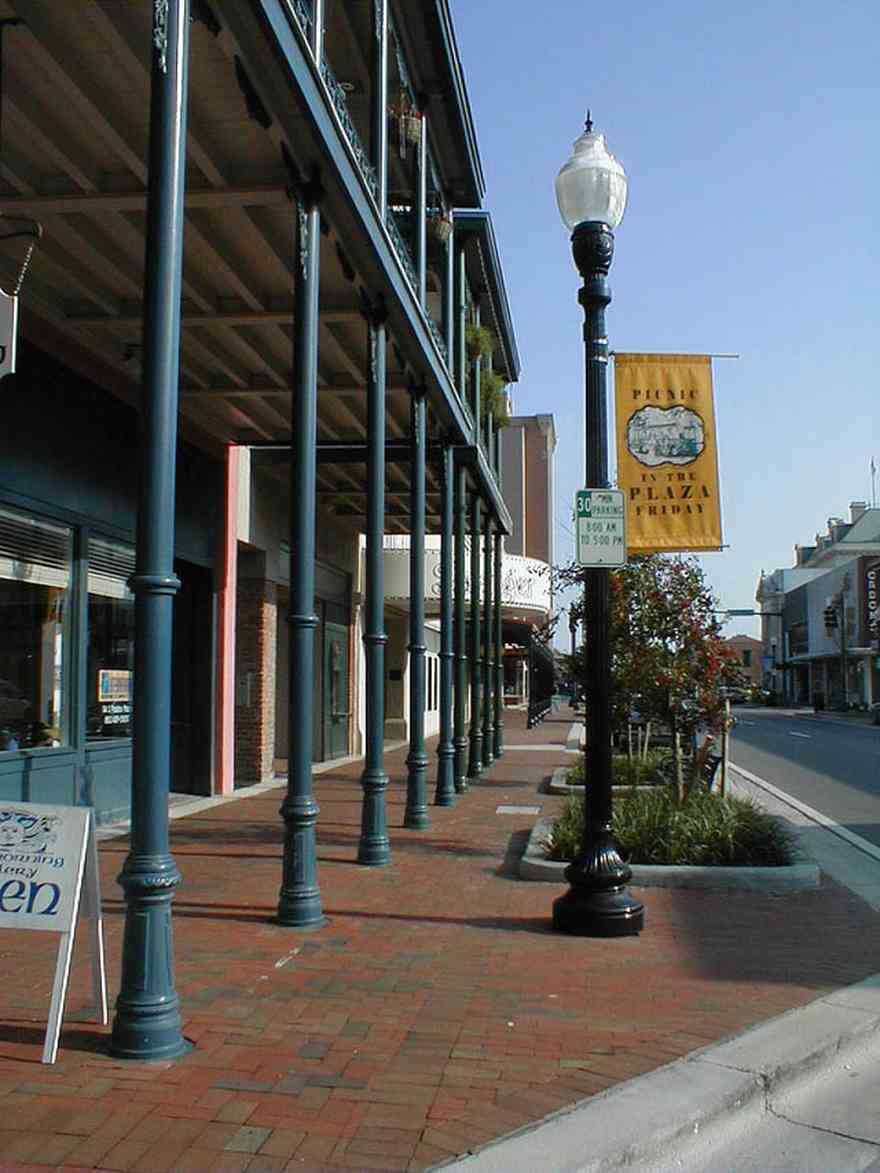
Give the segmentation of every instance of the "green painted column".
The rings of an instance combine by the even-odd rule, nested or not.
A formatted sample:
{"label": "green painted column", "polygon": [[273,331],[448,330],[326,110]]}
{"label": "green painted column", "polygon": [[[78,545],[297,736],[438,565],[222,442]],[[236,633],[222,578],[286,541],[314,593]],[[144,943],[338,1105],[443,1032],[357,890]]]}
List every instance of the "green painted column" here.
{"label": "green painted column", "polygon": [[426,693],[425,686],[425,583],[424,579],[426,486],[426,401],[424,387],[411,391],[410,430],[410,503],[411,510],[410,567],[409,678],[410,688],[410,745],[407,760],[407,795],[403,827],[419,830],[430,828],[427,801],[427,774],[428,758],[425,748],[424,734]]}
{"label": "green painted column", "polygon": [[441,626],[439,716],[440,729],[437,749],[438,769],[434,803],[438,806],[452,806],[455,801],[455,786],[453,730],[453,667],[454,663],[453,638],[453,544],[454,448],[448,444],[443,449],[441,472],[441,544],[440,567],[440,618]]}
{"label": "green painted column", "polygon": [[[455,289],[455,236],[453,227],[446,242],[445,275],[443,294],[443,317],[444,333],[447,350],[447,365],[454,378],[456,373],[455,360],[456,317],[455,306],[456,302]],[[452,216],[451,208],[447,215]]]}
{"label": "green painted column", "polygon": [[366,707],[365,755],[362,783],[363,788],[362,823],[357,862],[369,866],[388,866],[391,861],[386,809],[387,774],[384,767],[384,687],[386,634],[384,624],[384,552],[383,548],[385,503],[386,355],[387,344],[385,306],[380,300],[373,309],[368,327],[370,362],[367,392],[367,499],[366,578],[364,624]]}
{"label": "green painted column", "polygon": [[415,200],[415,259],[418,287],[418,298],[420,306],[425,307],[427,296],[427,181],[428,163],[427,150],[429,119],[427,111],[423,104],[420,110],[422,125],[419,143],[417,150],[417,170]]}
{"label": "green painted column", "polygon": [[471,675],[471,710],[470,719],[468,777],[470,781],[478,781],[482,770],[482,683],[481,640],[480,542],[482,505],[478,493],[474,490],[471,503],[470,598],[470,629],[469,652]]}
{"label": "green painted column", "polygon": [[494,650],[493,627],[494,616],[493,597],[493,522],[487,515],[484,537],[484,636],[483,643],[484,653],[482,734],[482,767],[487,768],[494,760]]}
{"label": "green painted column", "polygon": [[130,583],[135,596],[135,652],[132,769],[131,846],[118,879],[126,900],[121,983],[109,1049],[118,1058],[166,1061],[190,1049],[183,1036],[179,1000],[174,983],[171,903],[180,875],[170,851],[168,812],[170,781],[173,602],[180,585],[173,568],[182,271],[190,17],[188,0],[169,0],[168,5],[154,7],[153,19],[143,340],[144,364],[141,413],[141,471],[138,496],[136,570]]}
{"label": "green painted column", "polygon": [[[389,93],[388,43],[389,39],[388,14],[388,0],[373,0],[373,23],[372,52],[370,56],[371,88],[372,97],[370,115],[370,161],[375,171],[378,189],[376,195],[380,218],[384,224],[387,212],[388,198],[388,117]],[[321,0],[320,12],[314,14],[319,18],[323,17],[324,4]],[[363,46],[368,53],[368,46]]]}
{"label": "green painted column", "polygon": [[[482,440],[483,426],[481,418],[481,386],[482,358],[478,356],[471,364],[472,380],[472,396],[471,407],[474,419],[473,438],[474,445],[480,447]],[[474,316],[476,325],[480,326],[480,312],[478,304],[474,309]]]}
{"label": "green painted column", "polygon": [[312,775],[315,660],[315,632],[319,621],[315,611],[315,546],[318,345],[320,272],[320,188],[314,182],[298,191],[299,263],[296,268],[293,371],[290,486],[290,593],[289,638],[291,672],[288,713],[289,749],[288,790],[280,811],[285,825],[282,884],[279,897],[278,919],[281,924],[302,929],[318,927],[324,923],[317,873],[316,825],[319,809],[314,797]]}
{"label": "green painted column", "polygon": [[467,472],[463,466],[458,466],[455,471],[454,598],[454,730],[453,734],[454,756],[454,780],[456,793],[467,792],[467,764],[468,742],[466,726],[466,707],[468,688],[468,663],[466,633],[466,600],[467,584],[466,561],[467,505]]}
{"label": "green painted column", "polygon": [[454,359],[456,387],[462,404],[467,405],[467,393],[468,367],[466,341],[467,311],[466,291],[467,287],[466,252],[464,244],[456,241],[454,262],[455,274],[454,304],[456,333],[454,351]]}
{"label": "green painted column", "polygon": [[495,586],[494,593],[495,615],[494,633],[495,637],[495,662],[496,684],[494,700],[494,717],[493,740],[494,756],[497,760],[504,755],[504,679],[503,646],[502,591],[503,534],[497,533],[494,538],[494,572]]}

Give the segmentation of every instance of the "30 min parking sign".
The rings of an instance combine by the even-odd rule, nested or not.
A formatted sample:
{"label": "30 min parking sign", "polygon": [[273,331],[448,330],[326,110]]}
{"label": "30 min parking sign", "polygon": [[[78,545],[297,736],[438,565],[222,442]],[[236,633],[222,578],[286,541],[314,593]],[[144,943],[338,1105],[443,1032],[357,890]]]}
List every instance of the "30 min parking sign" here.
{"label": "30 min parking sign", "polygon": [[576,560],[580,566],[595,568],[624,566],[627,560],[626,539],[626,509],[625,496],[623,490],[603,489],[584,489],[576,493]]}

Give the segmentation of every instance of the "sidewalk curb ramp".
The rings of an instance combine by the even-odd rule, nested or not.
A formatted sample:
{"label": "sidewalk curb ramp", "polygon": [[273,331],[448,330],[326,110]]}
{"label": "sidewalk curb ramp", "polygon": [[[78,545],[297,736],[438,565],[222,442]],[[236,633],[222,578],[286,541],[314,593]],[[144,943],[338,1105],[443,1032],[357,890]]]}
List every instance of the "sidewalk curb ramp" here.
{"label": "sidewalk curb ramp", "polygon": [[663,1067],[619,1085],[464,1156],[434,1167],[473,1173],[530,1173],[539,1168],[561,1173],[598,1173],[627,1168],[673,1168],[675,1151],[712,1127],[750,1129],[770,1112],[769,1097],[792,1090],[799,1082],[818,1077],[868,1045],[880,1043],[880,973],[841,989],[748,1030],[724,1042],[706,1047]]}
{"label": "sidewalk curb ramp", "polygon": [[[819,887],[821,869],[815,863],[807,862],[777,867],[737,867],[670,865],[630,865],[632,873],[631,885],[635,887],[666,887],[715,890],[751,890],[773,895]],[[550,860],[545,856],[545,844],[554,819],[542,818],[535,823],[519,865],[519,875],[522,880],[551,882],[564,885],[567,862]]]}

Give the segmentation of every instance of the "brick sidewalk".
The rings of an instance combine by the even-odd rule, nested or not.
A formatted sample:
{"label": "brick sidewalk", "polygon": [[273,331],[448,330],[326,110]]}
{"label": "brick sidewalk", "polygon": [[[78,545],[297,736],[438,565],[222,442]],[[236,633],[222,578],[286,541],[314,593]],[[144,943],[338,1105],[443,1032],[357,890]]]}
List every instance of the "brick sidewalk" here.
{"label": "brick sidewalk", "polygon": [[[360,822],[358,765],[317,777],[320,883],[329,925],[314,934],[299,933],[273,924],[281,867],[280,790],[219,806],[172,823],[173,850],[184,879],[174,906],[177,985],[193,1053],[172,1064],[142,1065],[113,1061],[103,1053],[107,1031],[75,1017],[88,1006],[88,957],[79,949],[58,1062],[51,1068],[39,1064],[56,944],[47,934],[0,934],[0,1170],[229,1171],[423,1169],[606,1088],[880,969],[879,917],[846,890],[833,885],[784,897],[645,889],[646,928],[641,937],[610,941],[560,937],[549,932],[551,901],[561,888],[517,881],[514,862],[536,815],[497,813],[498,805],[540,805],[545,816],[562,801],[536,792],[539,782],[563,761],[569,712],[526,732],[521,714],[507,714],[507,753],[481,783],[448,809],[431,808],[432,831],[403,831],[405,750],[388,755],[392,867],[367,870],[354,863]],[[111,996],[118,992],[122,907],[115,879],[128,849],[122,838],[101,845]]]}

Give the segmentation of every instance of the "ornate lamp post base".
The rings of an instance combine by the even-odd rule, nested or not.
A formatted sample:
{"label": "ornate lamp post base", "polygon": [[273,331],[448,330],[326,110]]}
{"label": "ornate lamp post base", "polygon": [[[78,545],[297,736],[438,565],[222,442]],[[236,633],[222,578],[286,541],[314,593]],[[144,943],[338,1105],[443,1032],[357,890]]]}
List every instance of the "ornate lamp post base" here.
{"label": "ornate lamp post base", "polygon": [[[599,852],[591,859],[577,859],[566,870],[565,875],[571,886],[569,891],[554,901],[552,919],[554,930],[572,935],[610,938],[638,934],[644,927],[644,906],[633,897],[626,886],[631,874],[630,869],[621,862],[612,844],[608,844],[605,851]],[[617,866],[612,863],[612,852]]]}

